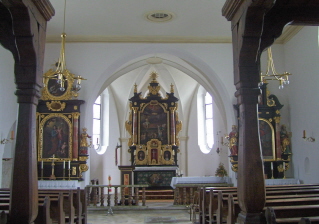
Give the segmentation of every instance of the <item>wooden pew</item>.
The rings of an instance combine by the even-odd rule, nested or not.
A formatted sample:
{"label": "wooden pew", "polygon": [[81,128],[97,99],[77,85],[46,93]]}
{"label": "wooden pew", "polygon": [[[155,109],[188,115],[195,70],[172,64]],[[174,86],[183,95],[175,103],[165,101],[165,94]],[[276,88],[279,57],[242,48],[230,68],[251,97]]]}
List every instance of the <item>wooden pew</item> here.
{"label": "wooden pew", "polygon": [[44,201],[43,204],[39,204],[38,207],[38,215],[35,221],[35,224],[40,223],[47,224],[51,224],[53,223],[50,215],[50,198],[47,196]]}
{"label": "wooden pew", "polygon": [[[319,190],[319,185],[285,185],[281,186],[274,186],[266,187],[266,201],[269,205],[281,203],[300,204],[318,204]],[[221,195],[219,195],[219,199],[217,209],[215,208],[216,215],[217,219],[217,223],[221,223],[223,220],[228,220],[228,223],[234,223],[234,221],[239,214],[240,210],[237,200],[237,191],[233,188],[223,189]],[[213,219],[211,214],[215,212],[211,209],[212,205],[210,207],[209,223],[211,223]],[[213,200],[218,200],[216,196],[214,197],[210,196],[210,204],[217,203]],[[230,194],[233,198],[229,199],[228,198]],[[226,218],[226,213],[228,214]],[[313,199],[306,199],[311,198]],[[317,197],[317,199],[314,198]]]}
{"label": "wooden pew", "polygon": [[[270,206],[276,209],[278,209],[286,211],[290,209],[295,210],[292,212],[287,212],[297,214],[300,212],[300,215],[294,218],[294,222],[298,222],[303,215],[301,215],[303,213],[303,209],[309,210],[307,209],[313,210],[313,208],[319,208],[319,197],[300,197],[304,195],[279,195],[281,196],[276,199],[272,199],[274,198],[269,199],[266,195],[266,207],[270,207]],[[240,211],[239,205],[238,204],[238,200],[234,201],[231,195],[228,199],[228,210],[229,210],[227,218],[227,224],[234,224],[235,220],[238,215]],[[319,216],[319,210],[316,211],[317,216]],[[283,222],[284,224],[284,221],[280,221],[278,222]],[[285,198],[284,199],[285,196],[289,196]],[[290,197],[292,196],[297,196],[295,197]],[[292,219],[289,221],[292,222]],[[300,209],[301,211],[297,210]]]}
{"label": "wooden pew", "polygon": [[[281,206],[267,207],[265,210],[265,214],[267,222],[267,224],[288,223],[296,223],[303,222],[303,220],[305,220],[304,222],[319,223],[319,205],[293,205],[291,206]],[[306,217],[306,219],[303,218]]]}
{"label": "wooden pew", "polygon": [[75,190],[43,190],[39,191],[39,195],[48,195],[52,197],[54,197],[58,192],[62,192],[65,195],[71,195],[67,199],[67,204],[64,206],[65,208],[67,223],[87,224],[87,206],[86,202],[87,198],[84,190],[82,190],[79,188]]}

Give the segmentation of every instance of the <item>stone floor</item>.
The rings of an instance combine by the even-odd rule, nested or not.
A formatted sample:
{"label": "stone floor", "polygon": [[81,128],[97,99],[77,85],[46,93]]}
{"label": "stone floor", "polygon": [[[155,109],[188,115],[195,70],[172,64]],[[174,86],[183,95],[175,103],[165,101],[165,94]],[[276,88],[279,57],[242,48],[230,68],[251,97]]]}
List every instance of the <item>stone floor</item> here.
{"label": "stone floor", "polygon": [[[173,206],[171,202],[147,202],[145,206],[137,206],[141,209],[138,209],[134,206],[129,207],[125,206],[116,208],[112,207],[112,211],[105,208],[89,208],[88,215],[88,224],[125,224],[162,224],[167,223],[188,224],[192,223],[190,220],[189,209],[184,206]],[[113,214],[110,213],[113,212]]]}

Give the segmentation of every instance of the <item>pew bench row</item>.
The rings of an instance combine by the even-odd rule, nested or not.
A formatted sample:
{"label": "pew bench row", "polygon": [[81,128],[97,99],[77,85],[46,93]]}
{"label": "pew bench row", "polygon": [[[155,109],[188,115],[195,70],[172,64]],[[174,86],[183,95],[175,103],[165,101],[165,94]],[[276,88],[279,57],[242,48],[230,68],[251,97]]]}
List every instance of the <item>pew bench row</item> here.
{"label": "pew bench row", "polygon": [[[71,224],[87,224],[87,202],[86,191],[79,188],[75,190],[38,190],[38,215],[34,223],[37,224],[49,224],[53,223],[64,224],[66,223]],[[5,223],[8,218],[10,203],[10,191],[7,189],[0,189],[0,210],[2,210],[1,215],[6,214],[6,218],[3,218],[3,222],[0,215],[0,224]]]}
{"label": "pew bench row", "polygon": [[[276,219],[278,223],[295,223],[300,221],[301,217],[310,216],[309,220],[314,223],[316,223],[317,216],[319,216],[319,185],[308,184],[310,185],[293,185],[271,186],[266,186],[266,203],[264,209],[264,213],[266,213],[266,208],[271,207],[274,212],[278,214]],[[237,195],[237,187],[213,188],[204,188],[198,189],[199,195],[198,206],[198,211],[191,209],[191,221],[196,222],[196,211],[199,215],[199,222],[203,224],[210,223],[215,223],[220,224],[225,223],[230,224],[234,224],[240,212]],[[285,211],[293,211],[294,217],[289,219],[288,215],[284,216]],[[191,208],[192,208],[197,207],[191,203]],[[313,211],[313,213],[308,213],[308,210]],[[193,203],[196,204],[195,200]]]}

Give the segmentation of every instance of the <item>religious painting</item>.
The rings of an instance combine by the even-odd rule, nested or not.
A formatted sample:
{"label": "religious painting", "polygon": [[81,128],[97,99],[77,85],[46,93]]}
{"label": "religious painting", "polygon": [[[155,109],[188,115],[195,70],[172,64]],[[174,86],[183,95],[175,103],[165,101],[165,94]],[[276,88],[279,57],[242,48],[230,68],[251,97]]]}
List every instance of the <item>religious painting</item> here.
{"label": "religious painting", "polygon": [[136,150],[135,159],[135,164],[138,165],[146,165],[148,161],[147,154],[146,146],[144,145],[138,145]]}
{"label": "religious painting", "polygon": [[169,137],[168,122],[169,117],[168,115],[168,111],[166,111],[162,104],[158,103],[158,101],[151,101],[151,102],[145,105],[139,113],[140,118],[139,129],[139,143],[141,144],[145,144],[152,139],[157,139],[163,143],[161,144],[168,144]]}
{"label": "religious painting", "polygon": [[165,145],[167,146],[162,146],[162,153],[163,151],[162,160],[162,165],[174,165],[174,151],[172,150],[172,146],[170,145]]}
{"label": "religious painting", "polygon": [[259,131],[261,146],[262,150],[262,154],[264,161],[274,161],[275,159],[275,138],[274,129],[271,123],[267,120],[263,118],[259,118]]}
{"label": "religious painting", "polygon": [[64,114],[56,113],[46,114],[40,113],[42,114],[38,114],[38,161],[51,161],[48,159],[54,157],[61,161],[68,160],[72,158],[72,138],[73,134],[72,115],[70,114]]}

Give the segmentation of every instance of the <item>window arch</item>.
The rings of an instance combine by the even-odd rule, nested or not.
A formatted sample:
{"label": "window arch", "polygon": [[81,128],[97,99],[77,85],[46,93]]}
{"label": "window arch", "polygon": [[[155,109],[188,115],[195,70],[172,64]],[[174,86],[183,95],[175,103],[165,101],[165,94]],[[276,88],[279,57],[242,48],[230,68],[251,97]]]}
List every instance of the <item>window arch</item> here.
{"label": "window arch", "polygon": [[198,129],[198,144],[202,152],[206,154],[210,152],[214,145],[214,134],[213,117],[213,99],[211,95],[202,87],[199,87],[199,88],[197,96],[197,107]]}
{"label": "window arch", "polygon": [[93,131],[92,142],[97,153],[100,154],[104,154],[109,144],[109,117],[110,109],[109,105],[110,97],[108,89],[106,88],[100,96],[98,96],[94,104],[93,105]]}

